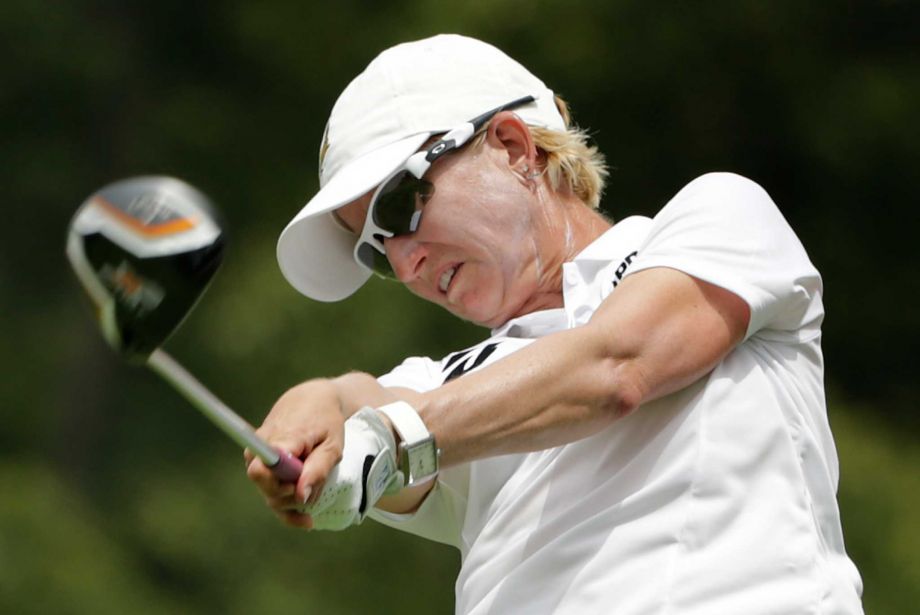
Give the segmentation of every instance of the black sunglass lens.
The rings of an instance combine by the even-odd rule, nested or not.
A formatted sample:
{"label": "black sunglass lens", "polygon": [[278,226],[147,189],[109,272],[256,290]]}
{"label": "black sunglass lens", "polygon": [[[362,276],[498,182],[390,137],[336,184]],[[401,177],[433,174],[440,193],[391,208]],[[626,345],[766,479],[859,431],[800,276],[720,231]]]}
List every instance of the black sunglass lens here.
{"label": "black sunglass lens", "polygon": [[435,189],[432,183],[421,178],[418,182],[418,196],[422,205],[426,204],[430,198],[434,195]]}
{"label": "black sunglass lens", "polygon": [[392,179],[382,190],[374,207],[373,218],[376,225],[396,235],[403,235],[413,232],[411,225],[412,219],[419,205],[426,200],[425,194],[432,192],[431,184],[405,173]]}
{"label": "black sunglass lens", "polygon": [[362,243],[357,252],[358,259],[362,264],[380,275],[389,278],[396,279],[395,273],[386,256],[380,252],[368,243]]}

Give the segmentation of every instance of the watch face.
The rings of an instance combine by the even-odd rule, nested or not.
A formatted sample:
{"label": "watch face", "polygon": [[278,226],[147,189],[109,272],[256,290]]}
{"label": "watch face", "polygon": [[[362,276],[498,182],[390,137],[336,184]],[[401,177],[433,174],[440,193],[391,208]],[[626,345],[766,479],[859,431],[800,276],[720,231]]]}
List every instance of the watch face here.
{"label": "watch face", "polygon": [[404,452],[406,461],[408,466],[409,480],[409,484],[420,482],[430,477],[438,472],[438,459],[437,452],[433,438],[427,438],[427,439],[405,446]]}

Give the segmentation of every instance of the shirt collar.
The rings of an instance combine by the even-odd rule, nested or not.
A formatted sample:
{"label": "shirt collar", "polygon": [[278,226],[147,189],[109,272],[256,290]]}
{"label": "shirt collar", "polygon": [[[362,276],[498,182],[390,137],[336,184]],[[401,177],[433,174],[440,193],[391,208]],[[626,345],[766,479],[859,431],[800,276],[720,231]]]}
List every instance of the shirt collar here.
{"label": "shirt collar", "polygon": [[616,252],[614,248],[620,244],[635,243],[636,237],[645,237],[650,219],[639,216],[632,216],[618,222],[587,246],[570,261],[563,264],[563,287],[564,307],[533,312],[511,319],[503,325],[492,330],[492,336],[501,336],[523,338],[533,338],[569,328],[573,325],[573,311],[576,307],[573,300],[573,289],[595,285],[596,279],[603,269],[611,264],[611,259]]}

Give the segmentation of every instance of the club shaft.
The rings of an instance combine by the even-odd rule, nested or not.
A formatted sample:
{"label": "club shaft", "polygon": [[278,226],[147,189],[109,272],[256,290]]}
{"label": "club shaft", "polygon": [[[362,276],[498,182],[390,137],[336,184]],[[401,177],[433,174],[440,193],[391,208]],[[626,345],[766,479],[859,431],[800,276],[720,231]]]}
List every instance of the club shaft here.
{"label": "club shaft", "polygon": [[279,452],[258,436],[250,425],[225,404],[167,353],[161,349],[156,349],[149,355],[147,365],[167,381],[185,397],[216,426],[241,446],[250,450],[267,466],[272,467],[278,465],[280,460]]}

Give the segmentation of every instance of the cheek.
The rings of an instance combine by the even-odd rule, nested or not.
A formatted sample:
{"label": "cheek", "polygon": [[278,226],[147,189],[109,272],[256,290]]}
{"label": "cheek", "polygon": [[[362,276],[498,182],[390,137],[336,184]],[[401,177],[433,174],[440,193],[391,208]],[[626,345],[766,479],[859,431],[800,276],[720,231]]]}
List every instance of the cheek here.
{"label": "cheek", "polygon": [[427,225],[423,217],[423,228],[430,241],[441,246],[447,258],[456,258],[467,263],[471,280],[476,280],[466,291],[462,303],[472,310],[497,309],[517,299],[536,283],[541,271],[536,240],[533,195],[512,176],[487,171],[443,177],[427,217]]}
{"label": "cheek", "polygon": [[511,265],[510,261],[518,260],[523,257],[532,257],[535,252],[532,214],[519,200],[520,196],[506,189],[502,190],[493,185],[485,189],[480,185],[464,190],[465,194],[475,195],[456,202],[449,203],[446,209],[452,217],[447,223],[454,232],[457,240],[474,253],[479,252],[484,256],[488,254],[490,260],[497,260],[503,263],[503,269]]}

